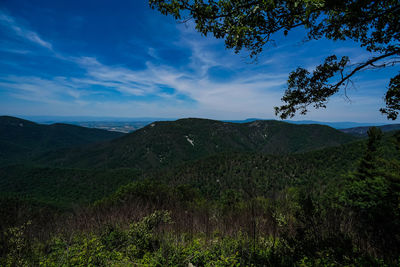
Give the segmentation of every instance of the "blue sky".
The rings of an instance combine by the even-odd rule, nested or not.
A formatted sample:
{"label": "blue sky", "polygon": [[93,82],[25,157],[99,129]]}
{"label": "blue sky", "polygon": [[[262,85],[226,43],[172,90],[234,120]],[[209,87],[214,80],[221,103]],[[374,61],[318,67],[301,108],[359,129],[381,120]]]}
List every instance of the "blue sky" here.
{"label": "blue sky", "polygon": [[[286,38],[279,34],[275,36],[275,46],[266,47],[256,63],[249,59],[245,51],[238,55],[224,48],[224,41],[202,36],[194,30],[191,23],[181,24],[149,8],[147,1],[134,0],[128,1],[43,1],[1,0],[0,8],[0,115],[37,116],[41,115],[64,116],[149,117],[179,118],[184,117],[202,117],[216,119],[274,118],[273,107],[280,104],[289,72],[299,66],[311,69],[331,54],[348,55],[354,64],[370,56],[354,42],[335,42],[324,40],[302,43],[303,30],[292,32]],[[374,122],[387,122],[378,110],[383,106],[383,96],[390,78],[400,71],[398,66],[377,71],[366,71],[354,78],[355,86],[348,91],[349,100],[341,93],[329,100],[328,109],[312,111],[306,116],[297,115],[294,119],[299,120]]]}

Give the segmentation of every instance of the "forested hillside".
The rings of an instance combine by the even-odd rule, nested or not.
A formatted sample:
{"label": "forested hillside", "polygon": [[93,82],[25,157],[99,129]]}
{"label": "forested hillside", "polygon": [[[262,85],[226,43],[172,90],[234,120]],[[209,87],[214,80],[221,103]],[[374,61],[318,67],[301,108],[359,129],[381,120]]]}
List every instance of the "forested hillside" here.
{"label": "forested hillside", "polygon": [[232,123],[201,119],[183,119],[170,122],[155,122],[143,128],[112,141],[94,145],[88,148],[65,150],[61,152],[56,151],[37,160],[43,164],[50,163],[50,165],[88,168],[107,168],[126,167],[143,169],[157,168],[197,159],[224,152],[256,152],[266,154],[274,154],[281,155],[291,153],[299,153],[350,142],[356,140],[356,138],[329,127],[320,125],[297,125],[276,121],[257,121],[246,123]]}
{"label": "forested hillside", "polygon": [[137,179],[140,172],[134,169],[95,170],[83,169],[54,168],[26,165],[12,165],[0,168],[0,195],[22,196],[30,198],[62,208],[71,208],[90,203],[106,196],[118,189],[119,187]]}
{"label": "forested hillside", "polygon": [[65,124],[58,124],[44,125],[13,117],[7,116],[0,116],[0,165],[10,164],[16,162],[23,162],[48,151],[61,148],[72,147],[80,145],[85,145],[108,140],[122,136],[122,133],[106,131],[105,130],[93,129]]}
{"label": "forested hillside", "polygon": [[3,219],[0,223],[0,266],[77,266],[187,266],[191,264],[195,266],[319,266],[323,265],[368,266],[397,266],[400,243],[399,233],[400,221],[399,201],[400,191],[400,132],[381,133],[379,129],[371,128],[368,139],[359,139],[325,126],[313,125],[295,125],[273,121],[261,121],[239,124],[197,119],[186,119],[173,122],[157,122],[133,133],[97,144],[52,151],[22,163],[0,167],[0,215]]}

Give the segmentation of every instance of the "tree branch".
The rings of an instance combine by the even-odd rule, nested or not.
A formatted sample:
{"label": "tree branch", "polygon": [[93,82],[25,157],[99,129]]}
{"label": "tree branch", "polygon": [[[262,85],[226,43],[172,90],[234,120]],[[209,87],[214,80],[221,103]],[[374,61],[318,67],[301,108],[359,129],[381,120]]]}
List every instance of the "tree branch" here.
{"label": "tree branch", "polygon": [[348,80],[356,73],[369,65],[374,66],[374,63],[382,59],[393,56],[399,54],[400,54],[400,49],[377,57],[375,57],[370,59],[364,63],[361,64],[350,72],[349,74],[345,76],[341,73],[342,77],[341,80],[330,88],[338,90],[337,89]]}

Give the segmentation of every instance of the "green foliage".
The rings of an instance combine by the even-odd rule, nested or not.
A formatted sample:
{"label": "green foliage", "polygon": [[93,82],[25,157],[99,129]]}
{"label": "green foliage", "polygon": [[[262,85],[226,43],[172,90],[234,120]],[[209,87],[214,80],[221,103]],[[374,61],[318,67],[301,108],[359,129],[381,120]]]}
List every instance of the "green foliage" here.
{"label": "green foliage", "polygon": [[331,96],[339,91],[340,87],[329,84],[328,82],[338,71],[343,72],[349,61],[348,57],[342,57],[340,61],[337,61],[337,57],[334,55],[325,59],[324,64],[318,66],[311,76],[309,71],[300,67],[295,71],[291,72],[288,79],[288,87],[282,99],[283,102],[289,103],[280,107],[275,107],[275,115],[280,114],[281,119],[285,119],[288,117],[293,117],[298,110],[300,110],[300,114],[305,115],[308,111],[308,106],[312,104],[316,109],[321,108],[326,108],[327,99]]}
{"label": "green foliage", "polygon": [[[249,152],[226,152],[163,169],[139,172],[132,169],[111,169],[93,170],[54,168],[17,165],[0,170],[0,188],[13,192],[0,197],[0,254],[0,265],[53,266],[187,266],[191,264],[195,266],[338,266],[381,266],[398,264],[400,217],[400,152],[400,133],[383,134],[373,127],[369,132],[369,139],[323,149],[287,155],[271,155]],[[233,135],[232,140],[247,147],[252,146],[239,138],[268,130],[272,142],[293,126],[281,124],[255,122],[236,128],[245,135]],[[315,130],[313,126],[305,126],[295,139],[289,132],[291,149],[298,151],[312,149],[302,135]],[[188,121],[178,121],[175,135],[182,135]],[[322,127],[311,137],[317,138],[331,132],[330,128]],[[216,123],[214,129],[224,132],[225,125]],[[202,121],[198,128],[208,125],[210,121]],[[155,125],[144,130],[160,130]],[[193,148],[184,137],[183,144]],[[66,213],[55,206],[68,208]],[[25,224],[28,219],[32,224]]]}
{"label": "green foliage", "polygon": [[138,178],[140,172],[134,169],[96,170],[72,169],[44,167],[20,165],[14,165],[0,168],[0,195],[14,195],[21,196],[52,205],[64,208],[70,208],[84,203],[87,204],[111,194],[121,186],[126,184]]}
{"label": "green foliage", "polygon": [[123,231],[124,230],[117,226],[114,226],[110,224],[111,225],[106,225],[102,231],[100,236],[102,244],[106,247],[107,250],[121,250],[129,241],[129,237],[127,233]]}
{"label": "green foliage", "polygon": [[151,172],[147,174],[148,179],[160,181],[173,184],[188,184],[193,188],[199,189],[201,194],[213,199],[223,197],[227,203],[233,202],[237,199],[247,198],[249,194],[247,192],[251,191],[255,195],[267,195],[274,190],[279,190],[287,186],[291,186],[312,183],[318,180],[328,180],[337,179],[338,175],[346,173],[356,167],[356,162],[363,150],[363,143],[360,142],[338,147],[296,155],[276,156],[248,153],[227,153],[221,154],[160,171]]}
{"label": "green foliage", "polygon": [[[171,122],[156,122],[112,142],[98,144],[82,149],[75,149],[60,153],[48,154],[38,161],[43,164],[84,168],[99,168],[103,169],[114,168],[135,168],[145,170],[157,169],[203,158],[222,153],[243,152],[250,152],[266,154],[285,155],[289,153],[301,153],[347,143],[357,140],[356,138],[329,127],[320,125],[296,125],[278,121],[257,121],[246,123],[232,123],[202,119],[183,119]],[[193,144],[187,140],[193,140]]]}
{"label": "green foliage", "polygon": [[169,211],[156,211],[150,215],[145,217],[139,222],[132,225],[131,226],[128,234],[131,239],[131,245],[134,249],[134,253],[133,257],[138,257],[140,258],[144,256],[146,252],[153,252],[159,248],[159,239],[157,236],[155,231],[163,224],[167,224],[172,222]]}
{"label": "green foliage", "polygon": [[391,254],[395,255],[400,253],[398,249],[400,245],[400,182],[399,153],[390,161],[384,159],[380,156],[381,152],[379,144],[382,137],[382,132],[376,128],[371,128],[368,133],[369,137],[366,151],[362,159],[356,172],[348,176],[348,181],[340,197],[341,202],[353,212],[360,223],[358,226],[358,234],[375,248],[374,249],[385,251],[386,254]]}
{"label": "green foliage", "polygon": [[292,29],[301,26],[306,29],[309,39],[319,39],[323,37],[335,40],[352,39],[367,47],[368,51],[382,51],[394,49],[392,42],[398,41],[399,35],[396,26],[397,19],[395,17],[398,12],[398,3],[394,1],[388,1],[384,3],[371,3],[363,1],[316,1],[303,0],[291,1],[255,1],[245,2],[238,0],[214,1],[201,1],[192,2],[185,0],[150,0],[149,4],[153,9],[157,9],[164,14],[171,14],[176,19],[193,18],[197,30],[205,35],[211,33],[217,38],[224,38],[227,48],[234,48],[237,53],[243,48],[250,49],[252,57],[261,52],[264,45],[269,42],[272,34],[281,31],[286,35]]}
{"label": "green foliage", "polygon": [[113,132],[97,129],[93,129],[71,125],[63,124],[42,125],[18,118],[6,116],[0,116],[0,166],[4,166],[9,164],[29,162],[33,158],[52,150],[69,148],[80,145],[86,145],[94,143],[107,141],[122,136],[122,133]]}
{"label": "green foliage", "polygon": [[53,238],[47,246],[49,251],[44,255],[41,258],[38,265],[43,266],[117,266],[132,266],[133,264],[126,255],[114,249],[108,249],[101,241],[99,237],[95,235],[81,236],[77,235],[69,242],[59,238]]}
{"label": "green foliage", "polygon": [[[298,205],[296,201],[301,201],[297,192],[289,191],[291,201],[296,207],[287,213],[304,212],[305,218],[310,215],[314,217],[314,230],[305,231],[302,239],[298,239],[296,244],[287,236],[260,235],[255,239],[244,232],[239,231],[235,234],[225,236],[215,232],[207,238],[201,233],[191,237],[186,234],[175,234],[170,231],[164,232],[162,227],[171,223],[170,212],[164,211],[157,211],[130,225],[129,229],[125,229],[108,225],[99,234],[91,233],[77,233],[68,238],[57,235],[44,243],[37,241],[31,243],[23,236],[24,226],[7,231],[12,234],[7,257],[2,258],[2,265],[7,266],[118,266],[134,266],[138,265],[155,266],[206,266],[291,266],[295,265],[304,266],[335,266],[339,265],[354,266],[384,266],[384,261],[378,258],[370,257],[365,257],[354,252],[351,247],[344,250],[341,243],[336,242],[327,246],[308,237],[323,233],[315,216],[315,207],[307,207],[302,204]],[[291,225],[286,223],[283,229]],[[303,224],[302,219],[298,223]]]}
{"label": "green foliage", "polygon": [[29,266],[29,260],[33,260],[28,258],[31,253],[29,242],[25,235],[25,228],[31,224],[30,220],[21,226],[11,227],[1,234],[4,234],[4,237],[2,237],[2,253],[4,256],[2,260],[0,261],[1,265],[8,266]]}
{"label": "green foliage", "polygon": [[385,95],[386,108],[383,108],[379,110],[384,114],[387,114],[388,118],[395,120],[397,118],[400,108],[400,74],[399,74],[392,78],[391,79],[389,84],[389,88]]}
{"label": "green foliage", "polygon": [[[195,28],[204,35],[212,34],[217,38],[224,38],[226,47],[232,49],[237,53],[243,49],[250,50],[250,57],[254,57],[263,51],[264,46],[273,42],[273,35],[282,32],[285,36],[292,30],[298,27],[305,28],[305,40],[309,40],[326,38],[333,40],[353,40],[370,52],[372,57],[366,61],[355,64],[349,64],[350,60],[346,55],[338,61],[336,55],[327,57],[324,63],[316,67],[311,76],[305,68],[299,68],[291,73],[288,80],[288,87],[282,99],[287,104],[275,108],[276,114],[282,118],[293,117],[298,109],[302,115],[307,113],[309,104],[317,108],[325,107],[329,97],[336,93],[341,89],[346,90],[351,81],[353,75],[365,69],[375,69],[398,64],[400,32],[398,27],[400,14],[400,6],[397,0],[376,1],[350,0],[341,1],[299,0],[292,1],[282,0],[271,1],[259,0],[248,1],[236,0],[211,1],[201,0],[196,1],[180,0],[149,0],[150,7],[157,10],[166,15],[170,14],[176,19],[185,21],[192,19],[195,24]],[[386,107],[380,110],[390,119],[396,120],[399,109],[399,82],[398,75],[391,79],[385,99]]]}

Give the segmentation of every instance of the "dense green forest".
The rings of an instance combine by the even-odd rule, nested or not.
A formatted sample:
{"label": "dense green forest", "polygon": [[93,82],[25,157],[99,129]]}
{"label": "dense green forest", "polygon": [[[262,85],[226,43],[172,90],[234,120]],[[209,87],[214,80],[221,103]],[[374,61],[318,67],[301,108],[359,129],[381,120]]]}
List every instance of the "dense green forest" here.
{"label": "dense green forest", "polygon": [[0,166],[4,166],[18,162],[24,162],[34,157],[42,154],[51,150],[91,144],[113,139],[122,136],[122,133],[108,131],[97,129],[93,129],[66,124],[59,123],[48,125],[39,124],[22,119],[8,116],[0,116]]}
{"label": "dense green forest", "polygon": [[[299,126],[273,121],[239,124],[190,119],[175,122],[155,123],[133,133],[94,145],[89,142],[78,148],[71,146],[33,156],[0,168],[0,231],[0,266],[273,266],[399,266],[400,260],[400,132],[383,133],[377,128],[371,128],[366,139],[358,139],[325,126]],[[155,156],[167,151],[171,151],[163,164]]]}
{"label": "dense green forest", "polygon": [[275,154],[279,155],[291,153],[299,153],[342,144],[357,140],[354,136],[348,135],[327,126],[319,125],[296,125],[278,121],[255,121],[247,123],[233,123],[202,119],[182,119],[177,121],[167,122],[155,122],[134,132],[108,142],[92,145],[88,147],[80,147],[73,149],[66,149],[61,152],[55,151],[37,158],[36,162],[43,164],[51,163],[52,165],[85,168],[111,168],[132,167],[146,170],[169,166],[225,152],[259,152],[265,154]]}

